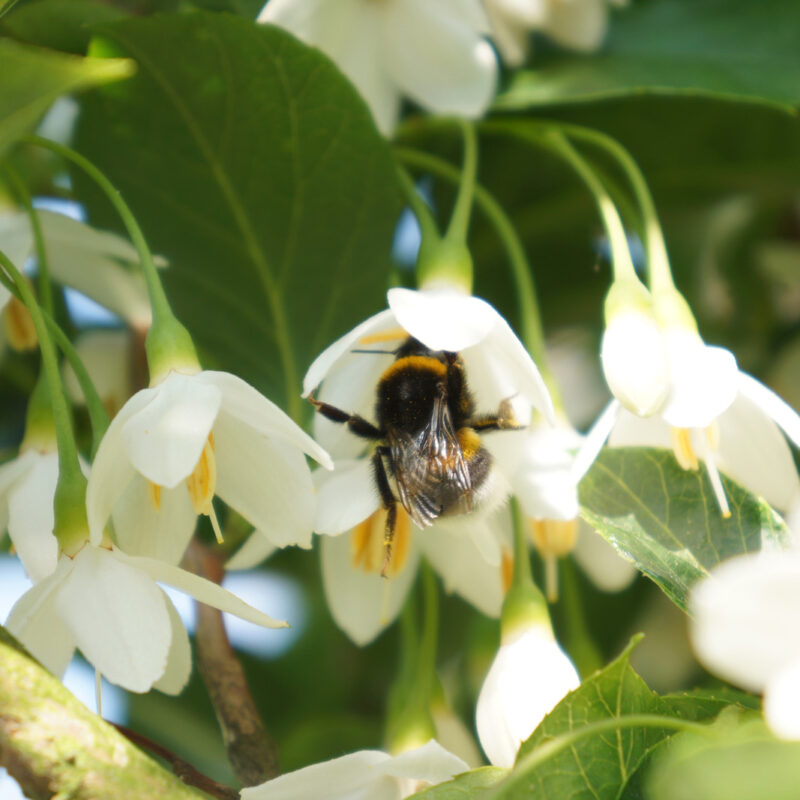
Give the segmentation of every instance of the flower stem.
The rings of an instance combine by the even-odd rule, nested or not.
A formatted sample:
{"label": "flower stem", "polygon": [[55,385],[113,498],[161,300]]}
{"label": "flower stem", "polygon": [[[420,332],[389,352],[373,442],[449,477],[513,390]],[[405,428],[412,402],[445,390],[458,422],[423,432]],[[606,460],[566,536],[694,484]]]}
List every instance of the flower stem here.
{"label": "flower stem", "polygon": [[603,666],[603,658],[590,633],[581,599],[575,565],[571,558],[561,559],[561,589],[562,605],[567,623],[565,638],[565,644],[571,658],[582,678],[584,678]]}
{"label": "flower stem", "polygon": [[27,187],[16,171],[9,165],[5,165],[5,171],[29,217],[36,251],[38,276],[38,288],[41,306],[48,314],[52,315],[54,308],[53,292],[50,277],[49,263],[40,219],[37,211],[33,206],[31,197]]}
{"label": "flower stem", "polygon": [[477,173],[477,137],[474,124],[465,120],[459,120],[464,142],[464,156],[460,182],[455,204],[445,238],[459,242],[465,242],[467,237]]}
{"label": "flower stem", "polygon": [[[495,197],[479,184],[474,187],[475,202],[491,223],[506,252],[517,292],[521,324],[522,340],[542,374],[557,408],[564,406],[560,397],[560,390],[549,367],[546,354],[544,334],[533,273],[527,258],[523,244],[509,217]],[[446,161],[434,155],[410,148],[399,147],[394,150],[396,156],[405,163],[456,183],[460,178],[460,172]]]}
{"label": "flower stem", "polygon": [[407,202],[419,224],[423,241],[435,242],[440,239],[438,228],[431,210],[420,194],[409,173],[403,167],[398,166],[397,171],[398,177]]}
{"label": "flower stem", "polygon": [[688,720],[653,714],[634,714],[593,722],[551,739],[545,742],[517,762],[512,772],[502,781],[494,785],[486,795],[486,800],[508,796],[511,789],[524,781],[529,780],[531,773],[541,765],[583,739],[609,732],[629,728],[658,728],[700,733],[705,736],[714,736],[714,730],[708,725]]}
{"label": "flower stem", "polygon": [[70,412],[60,375],[56,351],[42,312],[24,277],[5,254],[0,251],[0,264],[12,279],[22,300],[29,310],[39,341],[44,369],[48,383],[58,446],[59,475],[55,499],[55,533],[61,546],[65,548],[73,544],[73,537],[88,535],[85,504],[86,480],[80,467]]}

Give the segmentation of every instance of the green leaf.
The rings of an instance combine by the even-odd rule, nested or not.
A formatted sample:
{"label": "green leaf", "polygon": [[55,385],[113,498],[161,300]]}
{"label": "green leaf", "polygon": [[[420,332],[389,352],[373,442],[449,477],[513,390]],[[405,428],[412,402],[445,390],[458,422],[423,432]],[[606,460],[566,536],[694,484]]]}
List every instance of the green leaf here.
{"label": "green leaf", "polygon": [[679,607],[686,610],[688,593],[694,583],[708,574],[709,569],[724,560],[740,553],[759,550],[764,543],[783,544],[789,539],[785,522],[768,504],[725,476],[721,476],[732,514],[727,520],[722,517],[705,469],[694,472],[681,469],[671,451],[631,447],[627,448],[605,448],[580,484],[579,491],[583,517],[624,556],[658,584]]}
{"label": "green leaf", "polygon": [[130,76],[136,67],[130,60],[118,59],[107,60],[70,56],[20,44],[10,40],[2,39],[0,46],[0,155],[18,138],[31,130],[56,99],[64,94]]}
{"label": "green leaf", "polygon": [[9,11],[16,4],[17,0],[0,0],[0,18]]}
{"label": "green leaf", "polygon": [[[135,80],[86,101],[77,134],[77,147],[109,176],[132,207],[155,251],[165,254],[171,265],[165,278],[176,312],[192,333],[206,363],[234,371],[298,413],[300,378],[314,356],[335,338],[384,305],[392,232],[400,206],[394,164],[386,141],[380,136],[362,99],[327,58],[276,27],[258,25],[243,18],[200,12],[126,21],[99,28],[106,41],[136,59],[140,68]],[[103,225],[117,225],[104,199],[88,194],[84,193],[93,219]]]}
{"label": "green leaf", "polygon": [[715,716],[725,709],[734,706],[743,710],[761,710],[761,698],[726,686],[722,686],[714,689],[697,689],[689,691],[672,693],[662,696],[662,700],[669,708],[672,714],[683,719],[698,720],[704,720]]}
{"label": "green leaf", "polygon": [[39,0],[23,4],[0,22],[0,33],[23,42],[77,54],[85,54],[90,40],[90,25],[126,17],[125,12],[99,0],[71,0],[67,2],[60,0]]}
{"label": "green leaf", "polygon": [[465,800],[478,797],[485,794],[484,790],[492,786],[506,774],[508,770],[497,767],[482,767],[460,775],[454,779],[428,788],[411,796],[417,800]]}
{"label": "green leaf", "polygon": [[645,777],[648,800],[774,800],[796,800],[800,783],[800,743],[779,741],[772,736],[762,721],[752,719],[721,731],[718,737],[708,738],[689,733],[680,734],[674,737],[669,747],[660,752]]}
{"label": "green leaf", "polygon": [[700,95],[768,104],[789,110],[800,102],[800,48],[796,37],[800,24],[800,5],[794,0],[703,0],[654,0],[634,3],[612,17],[607,45],[594,56],[556,55],[543,60],[541,68],[517,72],[508,90],[497,99],[497,108],[520,109],[646,93]]}

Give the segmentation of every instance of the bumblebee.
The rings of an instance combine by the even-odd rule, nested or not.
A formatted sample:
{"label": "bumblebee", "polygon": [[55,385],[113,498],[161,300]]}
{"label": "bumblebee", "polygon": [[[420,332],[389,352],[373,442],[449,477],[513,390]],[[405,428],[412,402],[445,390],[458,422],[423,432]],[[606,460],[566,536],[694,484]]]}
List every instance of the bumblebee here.
{"label": "bumblebee", "polygon": [[472,510],[481,490],[488,484],[492,457],[482,444],[480,432],[519,429],[507,400],[502,402],[496,415],[475,415],[475,403],[467,385],[463,360],[458,353],[431,350],[410,336],[394,353],[396,359],[382,374],[377,384],[375,408],[376,425],[361,417],[310,397],[317,411],[333,422],[345,424],[354,435],[377,443],[372,458],[375,483],[387,515],[384,537],[384,560],[382,574],[385,578],[391,559],[398,500],[418,527],[426,528],[440,517],[467,513]]}

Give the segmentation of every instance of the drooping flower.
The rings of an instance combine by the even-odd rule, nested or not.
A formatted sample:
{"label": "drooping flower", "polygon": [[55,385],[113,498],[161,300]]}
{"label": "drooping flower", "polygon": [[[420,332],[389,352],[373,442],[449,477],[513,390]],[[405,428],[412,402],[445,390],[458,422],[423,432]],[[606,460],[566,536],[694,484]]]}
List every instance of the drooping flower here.
{"label": "drooping flower", "polygon": [[578,687],[580,679],[573,665],[555,640],[549,620],[532,621],[505,634],[479,694],[476,712],[476,723],[480,743],[492,764],[504,767],[512,767],[521,743],[527,739],[544,717],[569,692]]}
{"label": "drooping flower", "polygon": [[690,638],[698,659],[711,672],[747,690],[764,694],[764,715],[767,723],[777,736],[788,739],[800,739],[800,633],[797,622],[800,611],[800,552],[761,552],[737,556],[721,564],[694,588],[690,596]]}
{"label": "drooping flower", "polygon": [[479,0],[385,0],[377,3],[370,0],[268,0],[257,20],[285,28],[307,43],[318,47],[330,57],[355,85],[369,106],[379,128],[386,134],[391,134],[399,114],[401,98],[406,97],[429,111],[472,118],[481,116],[493,98],[497,75],[497,64],[493,50],[483,36],[489,32],[489,24]]}
{"label": "drooping flower", "polygon": [[87,660],[112,683],[135,692],[145,692],[154,687],[171,694],[179,693],[187,681],[191,670],[191,652],[186,631],[170,600],[156,582],[172,586],[203,602],[265,627],[284,627],[286,623],[276,621],[248,605],[216,584],[158,560],[128,555],[108,544],[98,547],[87,542],[73,557],[62,553],[54,572],[30,588],[12,608],[5,626],[52,672],[59,676],[63,674],[77,647]]}
{"label": "drooping flower", "polygon": [[[333,466],[327,453],[274,404],[248,384],[230,373],[210,371],[180,372],[171,370],[151,387],[135,393],[114,418],[96,453],[87,491],[87,509],[92,542],[99,545],[107,521],[113,510],[117,542],[128,553],[153,556],[175,564],[182,556],[192,531],[150,542],[141,535],[146,529],[142,515],[175,514],[188,497],[195,513],[209,515],[217,535],[221,537],[213,505],[215,493],[277,545],[299,544],[309,548],[314,518],[315,494],[304,452],[328,468]],[[126,506],[128,514],[120,513],[119,502]]]}
{"label": "drooping flower", "polygon": [[[520,66],[528,55],[530,34],[535,31],[544,33],[561,45],[577,50],[590,51],[597,49],[602,42],[606,31],[608,18],[608,0],[486,0],[486,10],[492,26],[492,36],[499,49],[504,61],[512,67]],[[618,0],[610,0],[619,6]]]}
{"label": "drooping flower", "polygon": [[[510,488],[503,470],[503,437],[522,435],[519,431],[498,431],[482,438],[498,466],[489,475],[494,489],[485,493],[494,500],[466,515],[438,518],[433,526],[420,533],[400,508],[389,583],[381,580],[384,513],[375,484],[369,443],[318,414],[315,422],[317,437],[336,458],[336,471],[320,478],[316,531],[327,535],[322,542],[323,575],[332,611],[339,624],[360,644],[370,640],[398,614],[414,576],[417,559],[422,552],[442,575],[447,589],[460,593],[486,613],[497,615],[502,599],[502,528],[492,514]],[[552,419],[552,404],[538,370],[504,319],[486,302],[455,289],[419,290],[393,289],[388,293],[389,309],[371,318],[330,346],[312,364],[303,383],[307,395],[321,382],[319,400],[371,420],[374,415],[377,383],[399,347],[411,336],[433,351],[459,352],[477,409],[492,411],[506,401],[513,405],[517,419],[528,419],[532,404]],[[363,602],[363,593],[375,599],[372,603]]]}
{"label": "drooping flower", "polygon": [[382,751],[363,750],[285,774],[258,786],[246,788],[241,791],[241,800],[318,800],[323,797],[329,800],[401,800],[426,786],[438,784],[468,770],[468,765],[442,747],[433,739],[420,747],[394,756]]}
{"label": "drooping flower", "polygon": [[[42,230],[51,276],[57,281],[81,292],[115,313],[135,327],[145,329],[150,325],[151,313],[144,281],[138,270],[130,269],[130,265],[138,263],[138,254],[129,242],[113,233],[97,230],[66,215],[38,209],[37,213]],[[29,217],[25,212],[0,213],[0,248],[20,270],[29,257],[35,254],[35,245]],[[0,307],[5,307],[11,298],[9,291],[0,285]],[[158,266],[165,266],[164,259],[155,259]]]}

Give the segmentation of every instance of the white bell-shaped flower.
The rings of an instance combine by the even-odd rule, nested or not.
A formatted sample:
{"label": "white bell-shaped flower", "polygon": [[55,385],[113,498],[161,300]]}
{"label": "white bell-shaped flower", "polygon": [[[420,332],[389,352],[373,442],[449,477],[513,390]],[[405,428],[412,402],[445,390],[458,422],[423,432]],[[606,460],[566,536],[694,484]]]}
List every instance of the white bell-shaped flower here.
{"label": "white bell-shaped flower", "polygon": [[778,737],[800,740],[800,629],[796,623],[800,612],[800,552],[763,552],[732,558],[712,570],[709,576],[695,587],[690,596],[690,638],[698,659],[711,672],[750,691],[764,693],[764,718]]}
{"label": "white bell-shaped flower", "polygon": [[[220,537],[213,505],[215,493],[278,546],[293,544],[310,547],[316,496],[304,452],[327,467],[333,466],[326,452],[274,404],[238,377],[224,372],[205,371],[189,374],[171,371],[160,383],[136,393],[114,418],[96,453],[87,491],[88,519],[93,543],[100,543],[105,525],[113,510],[117,541],[127,552],[151,555],[176,564],[181,557],[192,531],[154,542],[141,538],[150,516],[162,514],[184,514],[175,506],[189,499],[196,513],[207,514]],[[120,502],[129,513],[121,513]]]}
{"label": "white bell-shaped flower", "polygon": [[468,770],[468,765],[432,739],[421,747],[393,756],[382,751],[364,750],[306,767],[280,776],[260,785],[242,789],[241,800],[353,800],[403,800],[426,786],[438,784]]}
{"label": "white bell-shaped flower", "polygon": [[573,665],[555,640],[549,621],[544,620],[515,630],[505,637],[485,679],[478,698],[476,713],[476,723],[480,743],[492,764],[503,767],[512,767],[521,743],[527,739],[543,719],[566,694],[579,686],[580,679]]}
{"label": "white bell-shaped flower", "polygon": [[482,116],[493,98],[497,76],[497,63],[493,50],[483,36],[489,32],[489,24],[479,0],[337,0],[268,0],[257,20],[283,27],[307,43],[318,47],[330,57],[357,88],[369,106],[380,131],[391,134],[398,117],[401,99],[405,96],[431,112],[473,118]]}
{"label": "white bell-shaped flower", "polygon": [[492,36],[505,62],[512,67],[520,66],[525,60],[528,52],[530,34],[535,31],[544,33],[562,45],[576,50],[589,51],[597,49],[601,44],[607,28],[608,0],[486,0],[486,11],[492,26]]}
{"label": "white bell-shaped flower", "polygon": [[178,693],[187,682],[191,668],[191,653],[185,628],[170,601],[156,582],[172,586],[203,602],[264,627],[285,627],[286,623],[273,620],[214,583],[158,560],[127,555],[115,547],[96,547],[88,542],[73,558],[62,554],[53,573],[33,586],[14,604],[5,626],[54,674],[62,676],[77,647],[93,666],[111,682],[134,692],[145,692],[154,687],[168,693]]}

